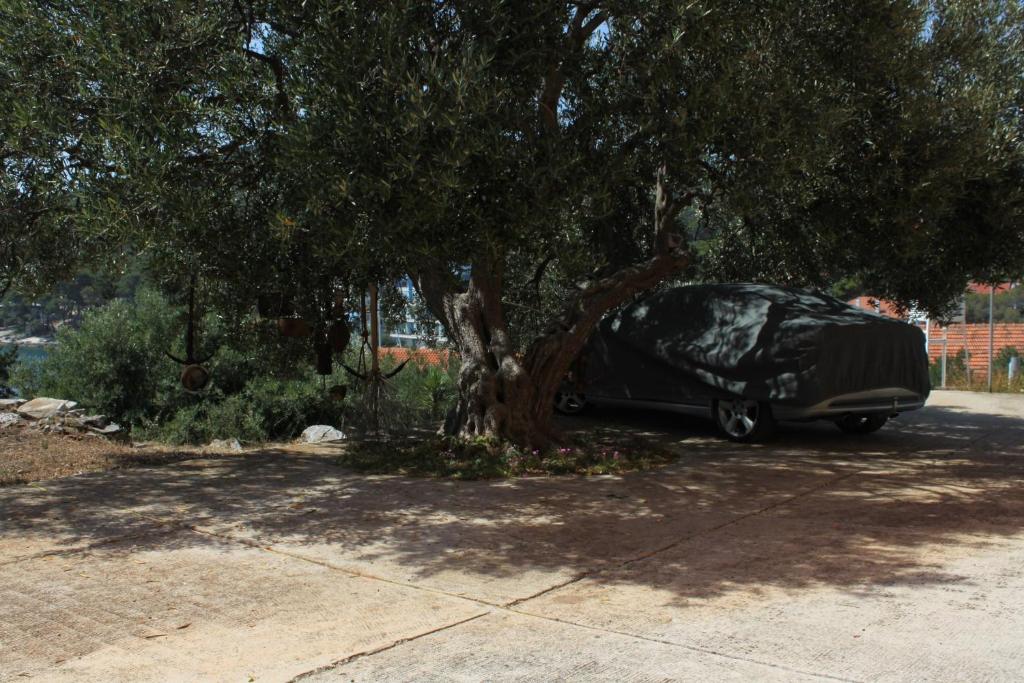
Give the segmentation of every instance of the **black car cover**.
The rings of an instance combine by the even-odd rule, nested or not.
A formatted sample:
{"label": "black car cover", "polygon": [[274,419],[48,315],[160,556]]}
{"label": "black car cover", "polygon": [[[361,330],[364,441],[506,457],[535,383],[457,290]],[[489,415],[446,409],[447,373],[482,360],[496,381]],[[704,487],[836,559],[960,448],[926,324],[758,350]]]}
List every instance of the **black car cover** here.
{"label": "black car cover", "polygon": [[597,395],[659,401],[683,400],[687,397],[741,396],[807,407],[846,393],[894,387],[908,389],[925,398],[930,390],[924,335],[917,327],[857,309],[831,297],[788,288],[751,284],[718,284],[679,287],[662,291],[629,306],[602,321],[582,357],[581,375],[587,392]]}

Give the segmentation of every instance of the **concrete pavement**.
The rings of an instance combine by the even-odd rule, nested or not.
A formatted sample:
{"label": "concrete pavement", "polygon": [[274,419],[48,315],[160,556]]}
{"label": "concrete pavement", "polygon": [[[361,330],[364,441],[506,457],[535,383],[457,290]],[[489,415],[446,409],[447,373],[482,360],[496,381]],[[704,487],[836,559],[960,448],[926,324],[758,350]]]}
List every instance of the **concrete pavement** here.
{"label": "concrete pavement", "polygon": [[1024,667],[1024,398],[935,392],[927,410],[905,416],[876,435],[850,438],[829,425],[794,426],[768,445],[740,447],[715,438],[708,425],[671,415],[601,414],[570,423],[597,435],[639,430],[678,449],[682,458],[667,469],[618,477],[556,477],[487,482],[456,482],[355,475],[333,465],[329,450],[289,450],[87,475],[0,490],[0,680],[134,681],[145,680],[677,680],[681,679],[1016,680]]}

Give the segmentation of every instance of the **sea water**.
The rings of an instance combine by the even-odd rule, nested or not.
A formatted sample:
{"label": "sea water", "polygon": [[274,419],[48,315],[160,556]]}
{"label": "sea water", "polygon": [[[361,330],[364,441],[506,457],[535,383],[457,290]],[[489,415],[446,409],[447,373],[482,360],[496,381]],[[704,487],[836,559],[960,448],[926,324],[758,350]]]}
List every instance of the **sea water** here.
{"label": "sea water", "polygon": [[[25,345],[20,345],[18,355],[19,361],[26,362],[33,362],[40,361],[48,355],[49,351],[49,347],[40,345],[35,345],[31,346]],[[12,345],[0,344],[0,350],[5,350]]]}

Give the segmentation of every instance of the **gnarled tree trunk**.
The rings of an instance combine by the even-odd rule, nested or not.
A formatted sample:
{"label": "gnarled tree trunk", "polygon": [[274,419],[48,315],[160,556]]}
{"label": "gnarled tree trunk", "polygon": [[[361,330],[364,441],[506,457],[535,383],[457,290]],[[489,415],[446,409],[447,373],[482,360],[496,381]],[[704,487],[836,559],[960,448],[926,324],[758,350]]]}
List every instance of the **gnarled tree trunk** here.
{"label": "gnarled tree trunk", "polygon": [[452,278],[434,273],[417,275],[418,287],[427,304],[442,321],[460,353],[459,400],[445,424],[446,434],[465,437],[492,437],[530,448],[545,447],[558,438],[551,424],[555,396],[571,366],[600,320],[607,312],[685,268],[690,254],[682,248],[678,237],[667,232],[678,209],[659,191],[659,208],[656,212],[656,256],[583,286],[543,334],[532,342],[522,357],[516,354],[502,305],[502,263],[491,261],[473,263],[470,280],[462,292],[454,290]]}
{"label": "gnarled tree trunk", "polygon": [[478,262],[473,265],[470,280],[464,292],[449,292],[432,298],[440,301],[443,320],[451,338],[458,347],[461,360],[458,403],[446,421],[445,430],[448,434],[466,437],[492,437],[530,446],[546,444],[550,436],[534,422],[531,408],[535,401],[535,386],[520,358],[516,355],[501,302],[502,268],[499,262]]}

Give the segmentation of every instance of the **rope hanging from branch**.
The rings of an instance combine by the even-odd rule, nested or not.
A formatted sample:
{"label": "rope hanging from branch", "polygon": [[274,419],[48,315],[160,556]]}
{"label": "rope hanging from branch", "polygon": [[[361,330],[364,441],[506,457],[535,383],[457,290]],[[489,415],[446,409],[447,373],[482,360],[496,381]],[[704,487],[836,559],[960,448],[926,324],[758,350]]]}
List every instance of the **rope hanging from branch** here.
{"label": "rope hanging from branch", "polygon": [[182,386],[190,392],[200,392],[210,383],[210,373],[203,365],[209,361],[215,353],[216,349],[202,358],[197,357],[197,343],[195,297],[196,283],[197,279],[194,273],[190,281],[188,296],[188,308],[185,343],[186,351],[184,360],[166,351],[166,355],[173,361],[183,366],[180,378]]}

